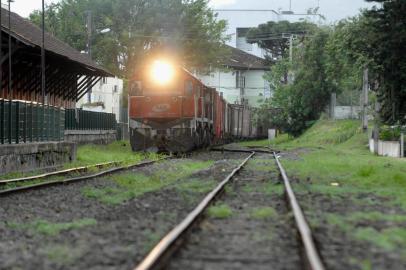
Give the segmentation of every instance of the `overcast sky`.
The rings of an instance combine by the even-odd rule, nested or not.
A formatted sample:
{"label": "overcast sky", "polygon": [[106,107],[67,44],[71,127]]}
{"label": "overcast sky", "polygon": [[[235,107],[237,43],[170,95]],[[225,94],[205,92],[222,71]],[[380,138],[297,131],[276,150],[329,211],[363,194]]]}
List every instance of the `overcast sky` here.
{"label": "overcast sky", "polygon": [[[360,8],[367,8],[373,5],[362,0],[291,0],[292,6],[292,10],[298,13],[304,12],[309,8],[313,8],[320,5],[320,13],[326,16],[327,20],[331,22],[350,16],[356,15]],[[239,8],[260,9],[289,10],[289,0],[211,0],[213,7],[218,8],[233,8],[231,9]],[[12,10],[25,17],[32,11],[41,7],[41,0],[16,0],[12,5]],[[250,21],[250,16],[258,16],[254,14],[246,14],[245,19]],[[46,3],[56,2],[60,0],[46,0]]]}

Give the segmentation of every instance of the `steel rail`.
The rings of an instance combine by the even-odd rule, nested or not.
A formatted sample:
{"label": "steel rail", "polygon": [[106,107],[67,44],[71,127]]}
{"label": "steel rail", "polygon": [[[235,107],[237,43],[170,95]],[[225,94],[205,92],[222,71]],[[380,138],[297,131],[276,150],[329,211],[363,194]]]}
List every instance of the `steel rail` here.
{"label": "steel rail", "polygon": [[211,151],[218,152],[224,152],[241,153],[254,153],[252,152],[258,153],[271,154],[275,153],[273,151],[263,150],[252,149],[250,150],[236,149],[218,148],[213,148],[209,150]]}
{"label": "steel rail", "polygon": [[285,188],[288,198],[289,203],[292,210],[297,227],[298,228],[301,240],[304,247],[305,255],[311,270],[324,270],[325,268],[323,264],[320,256],[318,252],[312,236],[311,230],[306,220],[303,212],[297,200],[292,188],[288,177],[287,176],[286,172],[280,162],[279,158],[274,151],[274,156],[284,182]]}
{"label": "steel rail", "polygon": [[170,251],[172,247],[174,247],[176,243],[188,230],[198,219],[204,212],[207,207],[211,204],[224,188],[230,181],[241,169],[255,154],[255,152],[251,151],[249,156],[237,167],[214,189],[205,197],[193,211],[188,214],[186,218],[168,233],[152,250],[134,270],[143,270],[158,269],[163,266],[162,261]]}
{"label": "steel rail", "polygon": [[123,166],[118,167],[110,169],[90,175],[76,177],[59,180],[49,181],[31,185],[23,186],[15,188],[3,190],[0,190],[0,196],[7,195],[18,192],[25,191],[51,186],[65,184],[87,180],[93,179],[102,176],[113,173],[130,169],[137,167],[140,167],[148,165],[153,164],[160,161],[172,158],[172,156],[168,156],[170,157],[161,158],[157,160],[149,161]]}
{"label": "steel rail", "polygon": [[40,179],[52,176],[62,175],[67,174],[73,172],[80,172],[85,171],[88,169],[96,167],[96,168],[100,168],[111,165],[117,165],[121,163],[122,162],[118,162],[112,161],[114,162],[108,162],[91,165],[72,168],[63,170],[46,173],[45,173],[38,175],[24,177],[11,179],[0,180],[0,184],[3,184],[20,182]]}

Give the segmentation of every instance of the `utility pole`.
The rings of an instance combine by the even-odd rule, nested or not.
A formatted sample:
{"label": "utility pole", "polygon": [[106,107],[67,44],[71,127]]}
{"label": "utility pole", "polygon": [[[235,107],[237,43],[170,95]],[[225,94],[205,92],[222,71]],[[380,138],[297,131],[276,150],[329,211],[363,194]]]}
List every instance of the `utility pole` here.
{"label": "utility pole", "polygon": [[[86,12],[87,16],[86,22],[87,32],[87,53],[90,59],[92,58],[91,44],[92,42],[92,12],[93,11],[89,10]],[[88,100],[88,103],[91,103],[91,87],[90,82],[89,80],[88,88],[88,92],[87,96]]]}
{"label": "utility pole", "polygon": [[290,62],[292,65],[293,59],[293,35],[291,34],[289,38],[289,56]]}
{"label": "utility pole", "polygon": [[9,144],[13,143],[12,142],[12,130],[11,126],[12,120],[12,108],[13,92],[11,82],[12,84],[12,54],[11,27],[11,4],[14,0],[8,0],[8,52],[8,62],[9,68],[8,66],[9,71],[8,82],[8,89],[9,103],[8,122],[9,120],[8,127],[8,134]]}
{"label": "utility pole", "polygon": [[42,0],[42,35],[41,54],[41,86],[42,102],[44,107],[46,102],[45,91],[45,82],[46,84],[45,77],[45,5],[44,0]]}
{"label": "utility pole", "polygon": [[[0,59],[4,58],[3,57],[2,50],[2,9],[2,1],[0,0]],[[2,68],[2,64],[0,61],[0,91],[3,95],[2,80],[3,75]],[[1,111],[0,113],[2,116],[1,120],[0,118],[1,123],[4,123],[4,117],[3,119],[4,113],[4,98],[2,101]],[[3,144],[4,144],[4,128],[0,128],[0,143]]]}
{"label": "utility pole", "polygon": [[43,136],[45,135],[46,136],[46,140],[48,140],[48,134],[46,126],[47,125],[46,120],[46,115],[45,111],[46,109],[45,107],[48,102],[46,95],[46,86],[45,67],[46,63],[45,62],[45,5],[44,0],[42,0],[42,34],[41,55],[41,93],[42,97],[43,115],[43,124],[42,126]]}
{"label": "utility pole", "polygon": [[366,132],[368,129],[368,92],[369,88],[368,75],[368,68],[366,68],[364,69],[363,78],[363,82],[362,101],[362,127],[364,132]]}

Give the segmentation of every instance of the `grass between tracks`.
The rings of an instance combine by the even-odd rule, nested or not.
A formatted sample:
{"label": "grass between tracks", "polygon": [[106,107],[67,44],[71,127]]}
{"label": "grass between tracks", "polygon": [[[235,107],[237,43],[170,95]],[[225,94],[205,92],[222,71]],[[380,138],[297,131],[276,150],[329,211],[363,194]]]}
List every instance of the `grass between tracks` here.
{"label": "grass between tracks", "polygon": [[[348,211],[327,214],[326,222],[338,227],[356,239],[373,245],[386,251],[406,250],[406,230],[405,226],[406,218],[406,159],[399,159],[376,156],[370,153],[367,146],[368,142],[367,134],[362,133],[359,128],[359,121],[346,120],[336,121],[321,120],[301,136],[295,139],[282,136],[272,143],[271,147],[288,150],[288,157],[281,160],[291,179],[301,179],[293,186],[298,194],[319,194],[337,202],[341,200],[343,204],[348,204]],[[252,142],[244,142],[243,146],[268,146],[268,140]],[[311,198],[305,195],[301,203],[317,208]],[[355,212],[358,204],[358,210],[364,206],[368,209],[379,209],[374,211]],[[384,223],[379,227],[373,225],[378,223]],[[405,258],[406,254],[400,254]]]}
{"label": "grass between tracks", "polygon": [[[115,187],[100,188],[86,187],[82,189],[83,195],[89,198],[93,198],[107,204],[117,205],[146,193],[156,191],[165,187],[183,178],[187,178],[198,171],[209,167],[213,165],[214,161],[186,161],[173,164],[165,169],[160,169],[148,174],[132,172],[111,176],[111,178],[115,184]],[[199,187],[195,186],[194,188],[200,190],[204,187]]]}
{"label": "grass between tracks", "polygon": [[233,215],[233,211],[232,210],[228,205],[224,204],[221,204],[217,205],[211,206],[207,209],[207,213],[209,217],[214,218],[221,219],[225,219],[230,217]]}
{"label": "grass between tracks", "polygon": [[32,222],[28,223],[24,223],[10,222],[5,223],[8,228],[16,230],[26,230],[33,234],[37,233],[50,236],[54,236],[59,234],[60,232],[65,231],[71,230],[78,229],[89,226],[93,226],[97,224],[97,221],[94,219],[84,218],[86,219],[81,219],[75,220],[71,222],[59,223],[53,223],[43,220],[39,220]]}

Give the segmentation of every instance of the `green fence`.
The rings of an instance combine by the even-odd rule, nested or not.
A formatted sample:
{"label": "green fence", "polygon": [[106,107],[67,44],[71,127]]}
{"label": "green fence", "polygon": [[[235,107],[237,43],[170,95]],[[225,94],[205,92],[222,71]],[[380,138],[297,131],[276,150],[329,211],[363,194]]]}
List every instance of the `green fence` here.
{"label": "green fence", "polygon": [[64,129],[65,113],[64,109],[58,108],[51,106],[44,106],[38,103],[21,101],[0,99],[0,144],[16,144],[30,142],[53,141],[62,141],[64,138]]}
{"label": "green fence", "polygon": [[89,111],[85,111],[81,109],[67,109],[65,112],[65,129],[68,130],[116,130],[116,118],[115,114],[111,113],[95,112]]}

